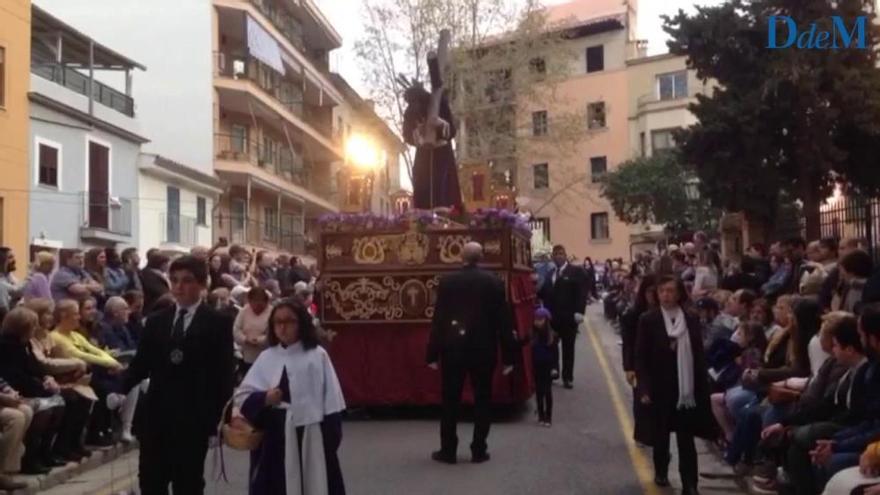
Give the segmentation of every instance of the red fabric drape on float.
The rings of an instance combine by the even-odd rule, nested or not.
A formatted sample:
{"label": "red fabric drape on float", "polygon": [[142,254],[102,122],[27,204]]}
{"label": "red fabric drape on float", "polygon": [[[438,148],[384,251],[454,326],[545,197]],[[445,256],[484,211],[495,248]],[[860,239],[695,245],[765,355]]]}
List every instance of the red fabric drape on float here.
{"label": "red fabric drape on float", "polygon": [[[329,351],[340,381],[348,406],[415,405],[431,405],[441,403],[440,373],[426,367],[425,355],[430,329],[430,323],[388,323],[364,324],[355,325],[332,325],[332,329],[337,333],[330,346]],[[493,384],[493,402],[500,404],[522,403],[532,395],[534,388],[532,380],[530,346],[525,343],[517,355],[517,363],[511,376],[501,375],[500,357]],[[511,273],[509,284],[509,295],[513,308],[517,335],[524,341],[529,337],[536,298],[531,273]],[[466,384],[463,400],[467,403],[473,402],[470,386]]]}

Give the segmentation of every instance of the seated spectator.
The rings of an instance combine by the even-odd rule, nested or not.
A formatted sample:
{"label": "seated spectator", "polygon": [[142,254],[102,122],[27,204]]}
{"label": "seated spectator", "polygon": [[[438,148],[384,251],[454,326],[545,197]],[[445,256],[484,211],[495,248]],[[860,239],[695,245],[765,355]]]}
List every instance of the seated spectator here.
{"label": "seated spectator", "polygon": [[144,318],[143,311],[144,298],[142,292],[131,290],[124,293],[122,297],[129,306],[129,315],[128,330],[135,343],[139,343],[143,330],[143,322]]}
{"label": "seated spectator", "polygon": [[828,274],[818,295],[818,300],[822,308],[826,311],[830,310],[834,295],[840,292],[842,282],[840,274],[839,263],[837,260],[847,256],[851,252],[861,249],[861,243],[858,239],[852,238],[845,238],[840,241],[837,250],[837,257],[835,260],[835,266],[828,269]]}
{"label": "seated spectator", "polygon": [[763,284],[761,288],[762,295],[767,298],[773,300],[784,294],[788,283],[792,276],[793,270],[793,264],[791,260],[780,256],[772,256],[770,262],[770,266],[773,273],[766,283]]}
{"label": "seated spectator", "polygon": [[714,290],[718,289],[721,272],[720,260],[714,251],[706,250],[701,250],[698,255],[693,286],[691,290],[691,299],[696,300]]}
{"label": "seated spectator", "polygon": [[97,345],[98,341],[98,334],[100,331],[100,314],[97,301],[94,298],[88,297],[79,301],[80,320],[80,324],[77,330],[80,334],[87,338],[91,343]]}
{"label": "seated spectator", "polygon": [[[760,325],[745,322],[740,324],[736,331],[737,339],[719,340],[710,349],[707,354],[710,363],[715,371],[712,376],[718,386],[710,397],[713,413],[724,435],[723,439],[725,443],[729,443],[733,440],[734,423],[726,407],[725,400],[725,392],[738,384],[743,370],[758,368],[763,361],[763,357],[767,342],[763,329]],[[713,358],[718,349],[723,347],[727,347],[727,357],[723,362],[716,365],[712,364]]]}
{"label": "seated spectator", "polygon": [[[751,409],[758,405],[771,384],[794,377],[809,377],[809,363],[806,343],[801,337],[799,328],[814,325],[813,319],[819,320],[817,303],[804,299],[798,299],[794,306],[794,318],[790,319],[789,325],[777,332],[769,342],[760,368],[747,369],[743,372],[740,385],[729,390],[725,395],[725,402],[730,416],[738,424],[742,422]],[[726,458],[729,464],[736,465],[746,453],[741,444],[733,443],[727,453]],[[752,459],[744,459],[748,464]]]}
{"label": "seated spectator", "polygon": [[253,287],[247,294],[247,303],[237,316],[233,325],[234,339],[236,344],[240,347],[242,354],[242,362],[239,369],[245,375],[259,355],[268,345],[268,327],[270,310],[269,309],[269,293],[261,287]]}
{"label": "seated spectator", "polygon": [[718,316],[720,312],[720,306],[714,298],[710,297],[704,297],[697,300],[695,304],[700,320],[701,325],[705,328],[712,324]]}
{"label": "seated spectator", "polygon": [[26,281],[23,291],[23,299],[26,301],[37,298],[47,298],[52,299],[49,281],[49,276],[55,268],[55,257],[52,253],[45,251],[40,251],[36,255],[31,271]]}
{"label": "seated spectator", "polygon": [[764,331],[767,342],[772,338],[772,334],[774,319],[773,311],[766,299],[760,298],[754,301],[748,318],[750,323],[760,325]]}
{"label": "seated spectator", "polygon": [[17,392],[4,380],[0,377],[0,490],[13,491],[26,488],[28,484],[14,479],[8,474],[17,473],[21,470],[21,459],[24,448],[23,441],[32,419],[33,413],[30,407],[26,405]]}
{"label": "seated spectator", "polygon": [[22,295],[21,293],[23,286],[16,278],[14,274],[17,268],[15,256],[11,248],[5,247],[0,247],[0,310],[8,311],[15,306]]}
{"label": "seated spectator", "polygon": [[140,257],[136,248],[132,247],[123,250],[121,256],[122,266],[129,281],[129,284],[126,290],[139,292],[143,293],[143,287],[140,275]]}
{"label": "seated spectator", "polygon": [[861,306],[862,296],[867,279],[873,270],[873,261],[869,254],[861,250],[856,250],[843,257],[839,263],[840,276],[842,284],[832,300],[831,306],[832,310],[842,310],[857,313]]}
{"label": "seated spectator", "polygon": [[88,365],[80,359],[57,357],[54,342],[49,333],[54,327],[54,304],[51,299],[31,299],[26,306],[37,314],[39,325],[31,341],[31,351],[42,367],[43,373],[53,377],[61,388],[61,395],[65,403],[65,411],[60,429],[53,448],[54,457],[76,462],[89,455],[82,442],[92,405],[98,399],[90,385],[91,376],[86,374]]}
{"label": "seated spectator", "polygon": [[[126,363],[132,360],[137,350],[137,343],[129,331],[128,326],[130,312],[128,304],[123,298],[113,296],[106,302],[104,313],[104,317],[100,325],[98,344],[105,349],[120,362]],[[121,440],[129,444],[135,440],[132,434],[132,424],[141,388],[135,386],[123,400],[120,413],[122,424]],[[108,394],[119,394],[122,390],[122,377],[117,374],[98,372],[96,377]],[[104,432],[111,429],[109,414],[102,425]]]}
{"label": "seated spectator", "polygon": [[880,440],[869,445],[859,457],[859,467],[851,467],[843,470],[834,475],[826,486],[823,495],[848,495],[856,493],[867,495],[877,495],[880,491]]}
{"label": "seated spectator", "polygon": [[130,286],[131,282],[119,254],[115,248],[109,247],[104,250],[106,262],[105,271],[105,283],[104,281],[105,291],[107,296],[121,296]]}
{"label": "seated spectator", "polygon": [[732,263],[727,275],[721,281],[720,288],[728,291],[735,292],[741,289],[746,289],[750,290],[756,294],[760,292],[761,282],[756,273],[756,261],[745,255],[738,263]]}
{"label": "seated spectator", "polygon": [[[864,380],[853,385],[854,398],[850,400],[856,413],[852,414],[860,420],[850,427],[838,431],[829,439],[816,442],[811,453],[813,462],[821,468],[821,475],[831,476],[844,468],[855,466],[859,461],[859,455],[865,451],[869,444],[880,438],[880,366],[876,358],[880,353],[880,306],[872,305],[865,307],[859,319],[858,331],[871,360],[864,366],[865,372],[860,374]],[[864,387],[864,398],[856,394],[860,387]],[[857,373],[856,380],[860,377]]]}
{"label": "seated spectator", "polygon": [[158,252],[148,253],[146,267],[140,273],[141,282],[143,287],[144,301],[144,313],[149,314],[154,310],[154,306],[157,300],[170,291],[170,283],[167,276],[167,270],[170,263],[170,258]]}
{"label": "seated spectator", "polygon": [[[849,450],[841,450],[839,445],[846,445],[845,439],[840,438],[837,450],[833,449],[831,439],[837,440],[836,433],[843,432],[843,438],[849,438],[850,427],[861,424],[865,419],[870,417],[869,410],[874,407],[879,391],[871,372],[872,367],[868,360],[855,322],[851,319],[832,329],[832,352],[836,361],[848,368],[839,381],[834,393],[812,407],[801,410],[766,428],[761,435],[765,438],[782,434],[787,428],[791,430],[786,455],[786,471],[796,493],[818,493],[824,484],[822,478],[816,476],[812,465],[825,466],[829,475],[858,462],[858,454],[867,444],[862,444],[856,452],[854,461]],[[836,459],[832,459],[832,454],[845,454]]]}
{"label": "seated spectator", "polygon": [[[811,410],[836,393],[840,380],[849,368],[831,355],[816,374],[812,376],[799,397],[794,393],[783,394],[774,399],[772,393],[768,404],[754,410],[737,427],[736,438],[745,444],[749,453],[762,444],[758,453],[760,461],[752,477],[753,484],[759,490],[766,492],[775,492],[777,488],[777,459],[784,455],[779,451],[783,446],[783,439],[768,437],[766,442],[759,444],[762,430],[789,417]],[[852,314],[843,312],[833,312],[823,316],[820,334],[820,342],[824,350],[830,354],[833,347],[833,335],[841,325],[855,326],[856,320]],[[797,389],[797,384],[790,380],[773,386],[793,391]]]}
{"label": "seated spectator", "polygon": [[56,306],[56,327],[50,334],[56,347],[54,352],[57,357],[76,358],[85,361],[91,369],[103,368],[114,373],[120,372],[123,368],[121,364],[107,352],[94,345],[79,332],[80,326],[80,316],[79,305],[74,300],[60,300]]}
{"label": "seated spectator", "polygon": [[65,264],[56,271],[50,280],[50,290],[56,303],[62,299],[72,299],[77,300],[89,297],[99,297],[103,292],[103,286],[92,278],[84,269],[85,258],[81,250],[76,249],[71,252]]}
{"label": "seated spectator", "polygon": [[[754,302],[758,299],[757,294],[747,289],[740,289],[733,294],[729,299],[723,313],[731,317],[736,329],[740,328],[741,322],[747,322],[751,312]],[[730,337],[735,341],[739,338],[736,332]]]}
{"label": "seated spectator", "polygon": [[0,335],[0,375],[10,387],[18,392],[33,412],[32,420],[24,439],[25,449],[21,470],[25,474],[38,475],[48,473],[51,468],[64,465],[66,461],[55,458],[52,450],[53,444],[60,429],[64,411],[64,402],[60,395],[60,387],[52,377],[44,374],[39,363],[30,350],[30,342],[39,326],[37,314],[24,307],[18,307],[9,312],[2,324]]}

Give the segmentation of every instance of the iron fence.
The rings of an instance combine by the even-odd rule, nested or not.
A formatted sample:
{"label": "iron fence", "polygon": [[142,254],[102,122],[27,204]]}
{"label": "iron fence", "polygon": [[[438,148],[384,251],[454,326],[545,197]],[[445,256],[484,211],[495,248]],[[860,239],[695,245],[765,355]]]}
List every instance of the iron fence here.
{"label": "iron fence", "polygon": [[830,204],[822,207],[820,213],[820,230],[822,237],[845,238],[856,238],[862,241],[876,263],[880,263],[880,198],[867,198],[856,196],[831,199]]}

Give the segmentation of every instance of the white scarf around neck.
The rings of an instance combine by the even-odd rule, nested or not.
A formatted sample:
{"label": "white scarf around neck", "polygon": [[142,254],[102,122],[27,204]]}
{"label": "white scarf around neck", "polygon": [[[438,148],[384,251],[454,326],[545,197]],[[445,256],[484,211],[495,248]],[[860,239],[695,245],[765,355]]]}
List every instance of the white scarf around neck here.
{"label": "white scarf around neck", "polygon": [[678,396],[677,409],[688,409],[696,407],[694,388],[694,361],[689,332],[684,313],[679,306],[673,310],[667,310],[661,307],[662,314],[667,335],[676,340],[678,387]]}

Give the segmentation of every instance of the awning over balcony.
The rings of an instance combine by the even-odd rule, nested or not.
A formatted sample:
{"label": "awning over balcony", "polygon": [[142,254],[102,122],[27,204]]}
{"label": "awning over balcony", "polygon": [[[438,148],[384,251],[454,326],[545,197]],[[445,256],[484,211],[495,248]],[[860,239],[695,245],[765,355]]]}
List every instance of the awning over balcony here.
{"label": "awning over balcony", "polygon": [[248,50],[251,55],[283,75],[285,74],[285,69],[280,46],[251,16],[246,14],[246,26]]}
{"label": "awning over balcony", "polygon": [[[92,45],[93,51],[92,65],[97,68],[122,70],[135,68],[146,70],[145,66],[95,41],[87,35],[79,31],[35,5],[32,5],[32,15],[31,24],[32,36],[39,39],[56,50],[55,56],[61,58],[60,62],[66,66],[75,67],[88,67],[90,63],[89,50]],[[61,51],[57,54],[57,46],[64,46]]]}

